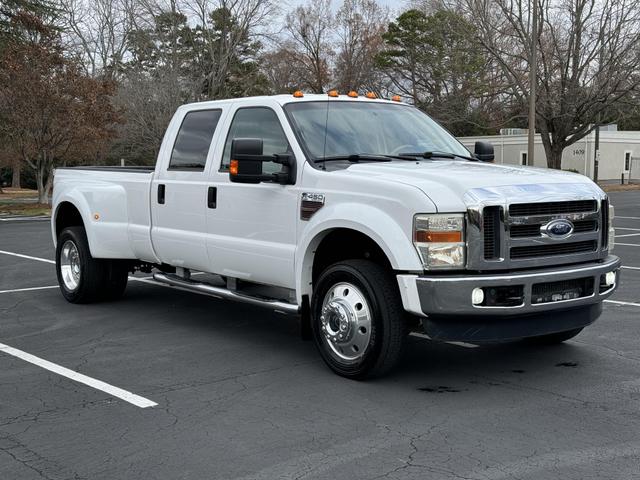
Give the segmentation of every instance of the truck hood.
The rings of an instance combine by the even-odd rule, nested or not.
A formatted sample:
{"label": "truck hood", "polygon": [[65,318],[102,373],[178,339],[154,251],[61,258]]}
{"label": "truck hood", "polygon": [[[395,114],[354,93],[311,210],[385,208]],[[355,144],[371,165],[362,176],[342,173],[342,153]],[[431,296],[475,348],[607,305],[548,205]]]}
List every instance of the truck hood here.
{"label": "truck hood", "polygon": [[587,196],[598,197],[604,193],[590,179],[582,175],[551,169],[462,161],[421,160],[416,162],[408,161],[394,161],[386,163],[365,163],[353,165],[342,172],[348,175],[356,175],[366,177],[383,177],[386,181],[397,182],[415,186],[426,194],[441,212],[463,212],[479,195],[483,198],[493,197],[495,203],[508,202],[510,198],[534,197],[538,196],[545,199],[563,198],[569,193],[577,194],[583,198]]}

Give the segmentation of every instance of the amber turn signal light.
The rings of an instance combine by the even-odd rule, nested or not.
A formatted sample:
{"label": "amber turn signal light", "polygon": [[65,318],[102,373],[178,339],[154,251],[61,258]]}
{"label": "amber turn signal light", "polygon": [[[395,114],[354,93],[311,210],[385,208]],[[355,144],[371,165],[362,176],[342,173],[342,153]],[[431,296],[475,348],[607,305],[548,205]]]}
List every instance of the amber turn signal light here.
{"label": "amber turn signal light", "polygon": [[462,242],[462,232],[458,231],[426,231],[422,230],[416,232],[416,242],[425,243],[437,243]]}
{"label": "amber turn signal light", "polygon": [[238,175],[238,160],[231,160],[230,163],[230,167],[229,171],[231,175]]}

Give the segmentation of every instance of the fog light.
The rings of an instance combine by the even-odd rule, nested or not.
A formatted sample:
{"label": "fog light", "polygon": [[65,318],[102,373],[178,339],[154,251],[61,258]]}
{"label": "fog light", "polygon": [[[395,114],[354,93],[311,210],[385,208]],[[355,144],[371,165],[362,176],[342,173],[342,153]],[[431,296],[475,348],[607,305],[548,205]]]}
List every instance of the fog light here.
{"label": "fog light", "polygon": [[605,278],[605,285],[608,286],[612,286],[615,284],[616,278],[616,273],[617,272],[614,271],[606,273]]}
{"label": "fog light", "polygon": [[474,288],[472,292],[472,304],[475,305],[481,305],[484,301],[484,292],[482,288]]}

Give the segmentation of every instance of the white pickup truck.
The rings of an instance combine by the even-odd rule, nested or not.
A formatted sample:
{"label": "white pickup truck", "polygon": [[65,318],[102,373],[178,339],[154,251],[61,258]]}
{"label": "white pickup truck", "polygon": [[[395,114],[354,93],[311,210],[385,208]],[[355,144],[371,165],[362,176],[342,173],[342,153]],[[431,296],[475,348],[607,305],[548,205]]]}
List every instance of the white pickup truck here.
{"label": "white pickup truck", "polygon": [[206,102],[180,106],[168,127],[154,168],[88,167],[60,168],[55,172],[52,224],[58,278],[63,297],[75,303],[114,299],[124,293],[130,271],[155,272],[154,280],[173,287],[264,306],[300,316],[304,337],[313,338],[324,361],[335,373],[355,379],[386,373],[398,362],[407,333],[417,329],[435,340],[483,343],[523,340],[554,344],[575,336],[601,314],[603,300],[615,292],[621,260],[610,254],[613,244],[612,209],[604,192],[585,176],[565,172],[493,163],[493,147],[479,141],[473,154],[422,111],[400,102],[377,99],[373,96],[296,94]]}

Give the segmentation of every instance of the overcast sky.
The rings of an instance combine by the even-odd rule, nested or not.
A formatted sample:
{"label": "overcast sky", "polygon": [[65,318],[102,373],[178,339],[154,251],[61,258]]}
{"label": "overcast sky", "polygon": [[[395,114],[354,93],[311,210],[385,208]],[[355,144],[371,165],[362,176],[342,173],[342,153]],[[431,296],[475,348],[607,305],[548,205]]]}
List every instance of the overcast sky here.
{"label": "overcast sky", "polygon": [[[377,0],[377,3],[383,6],[389,7],[392,11],[396,11],[402,8],[406,7],[409,2],[408,0]],[[292,6],[297,6],[308,2],[305,0],[288,0],[288,3]],[[332,0],[332,5],[334,9],[338,8],[342,2],[341,0]]]}

